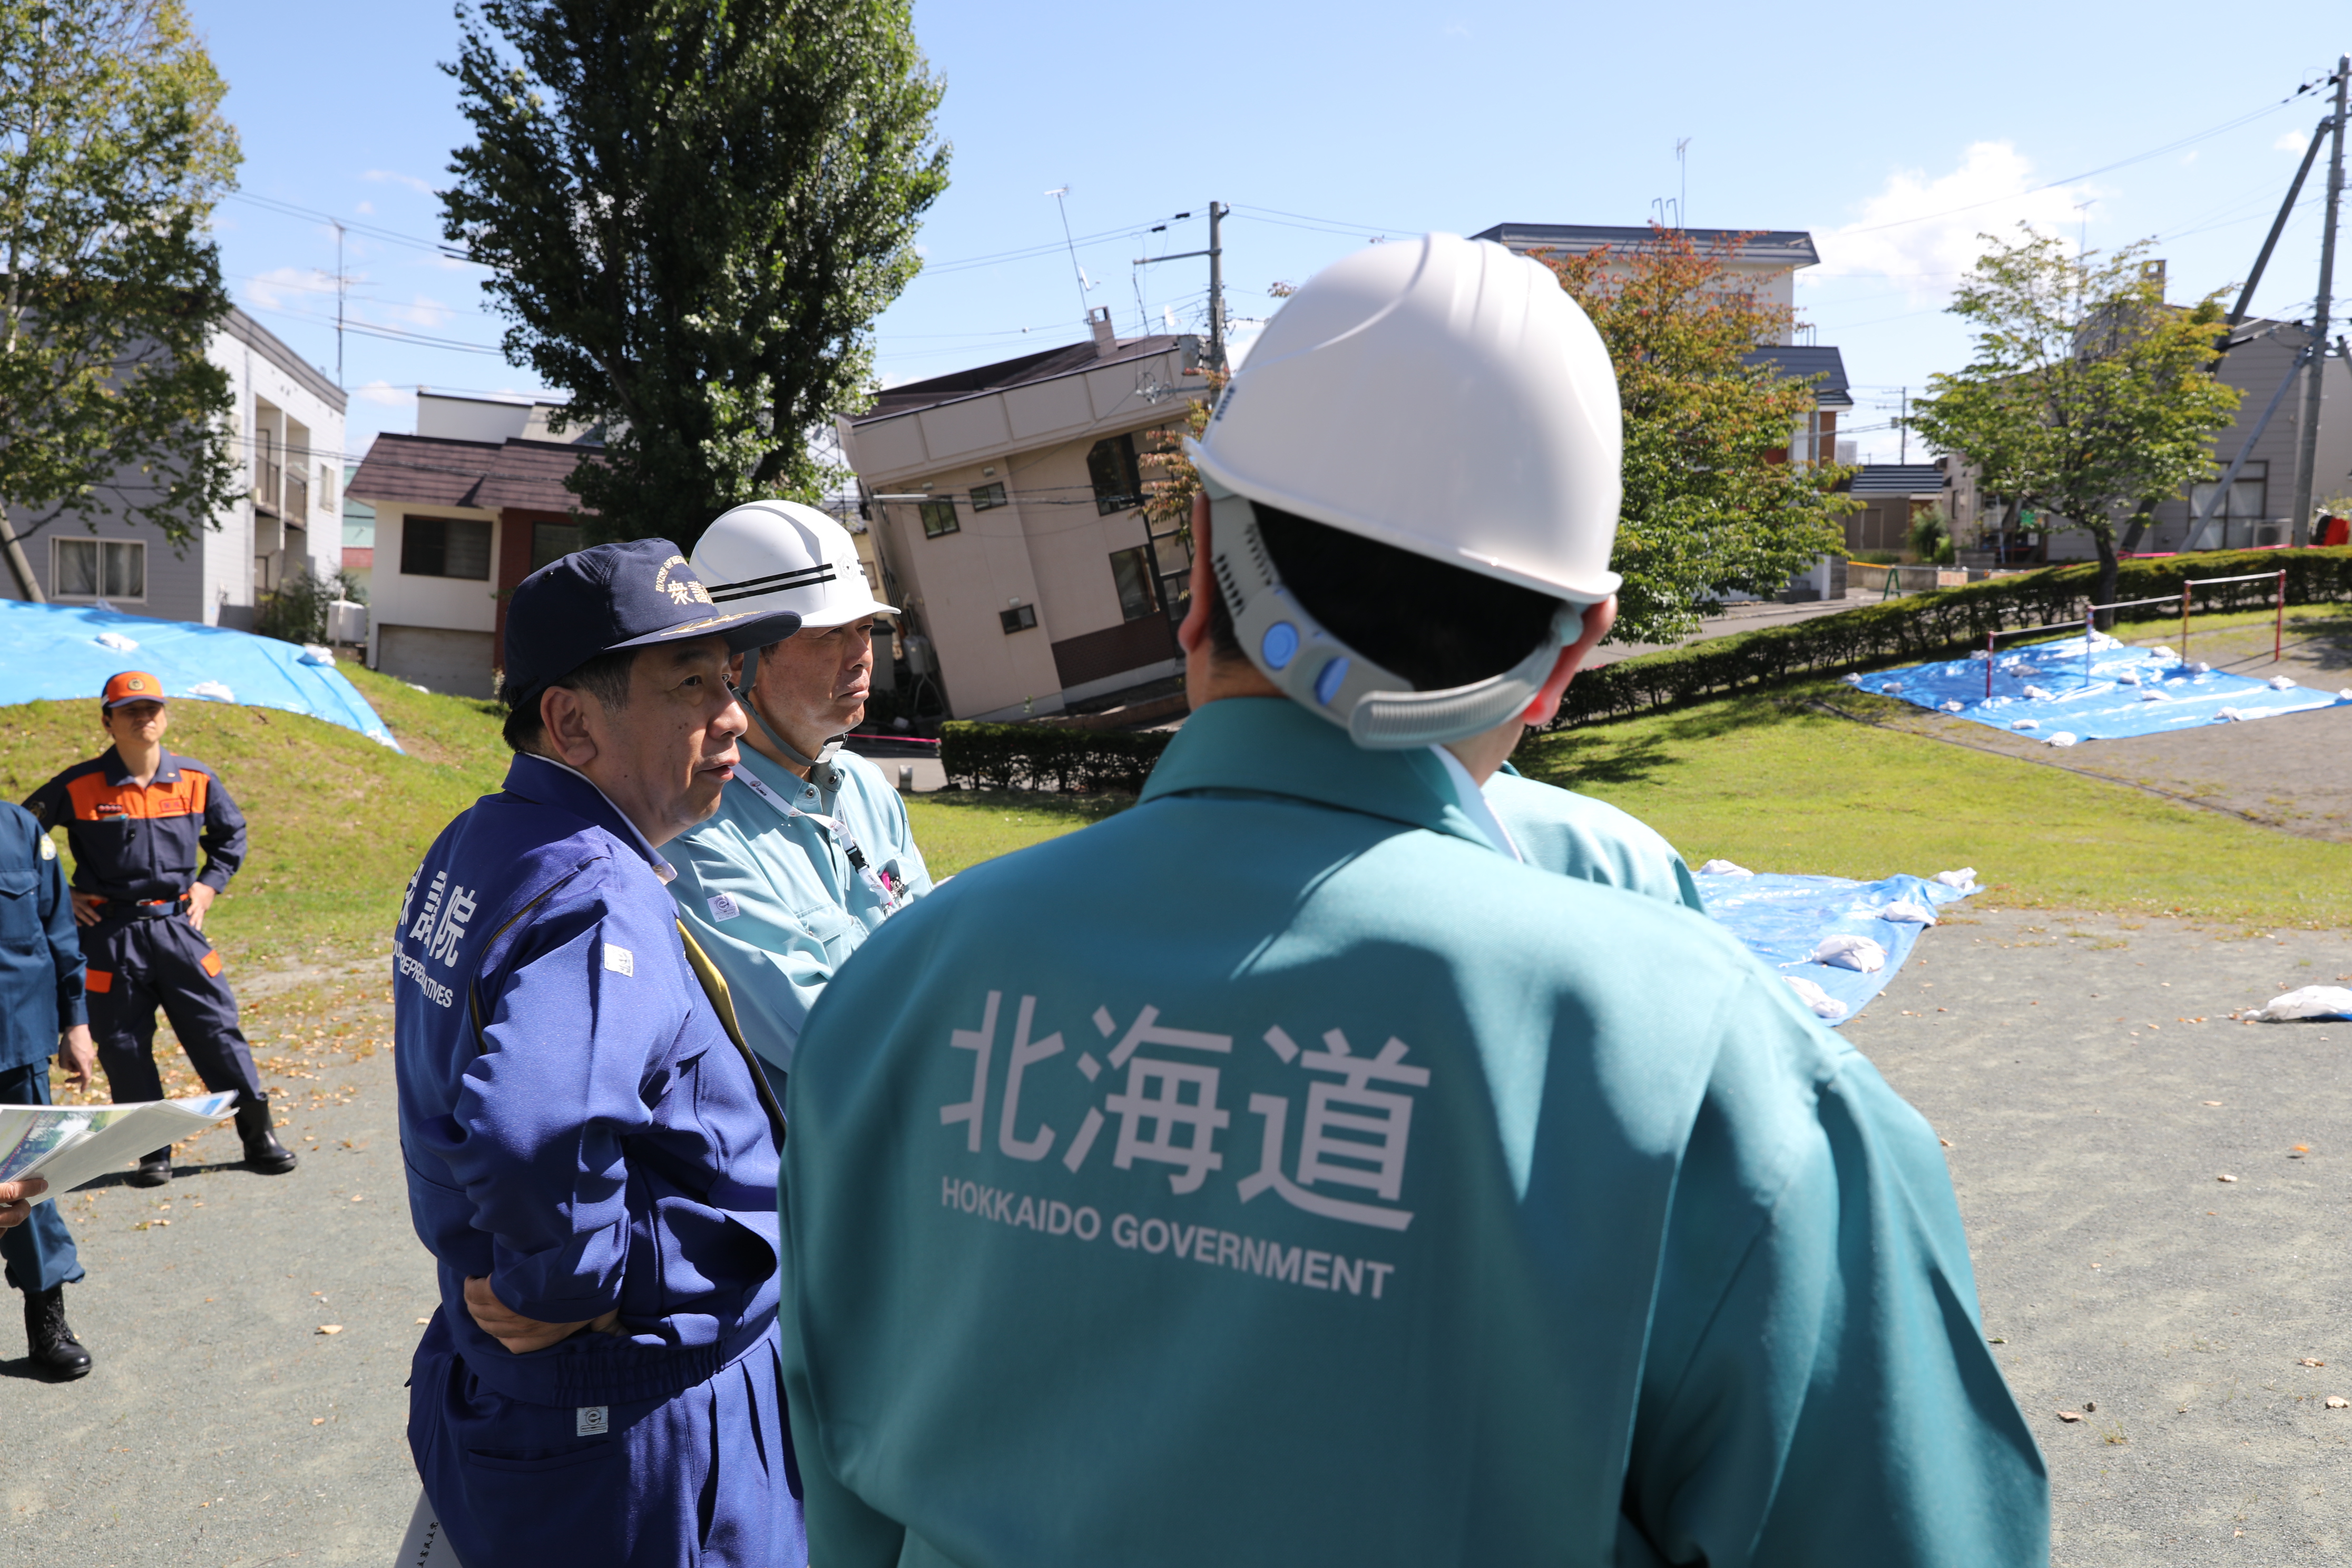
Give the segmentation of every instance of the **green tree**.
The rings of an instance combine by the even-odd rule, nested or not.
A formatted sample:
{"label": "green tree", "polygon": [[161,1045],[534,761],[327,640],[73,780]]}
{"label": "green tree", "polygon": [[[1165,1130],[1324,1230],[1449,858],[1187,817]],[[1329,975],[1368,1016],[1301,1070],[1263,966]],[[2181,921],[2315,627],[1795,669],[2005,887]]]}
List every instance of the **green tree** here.
{"label": "green tree", "polygon": [[914,277],[916,220],[945,187],[949,149],[933,137],[932,117],[942,90],[912,37],[909,0],[485,0],[478,11],[461,8],[462,47],[451,72],[477,140],[453,155],[454,187],[442,193],[446,236],[495,271],[483,287],[509,322],[504,349],[567,396],[572,424],[604,427],[605,463],[582,466],[570,479],[603,538],[668,536],[688,548],[719,511],[762,495],[815,500],[836,473],[812,447],[811,433],[862,405],[871,365],[870,321]]}
{"label": "green tree", "polygon": [[2014,244],[1986,235],[1989,247],[1964,278],[1949,309],[1973,329],[1974,354],[1966,369],[1931,376],[1929,394],[1913,404],[1911,425],[1935,447],[1977,463],[1984,490],[2008,498],[2011,510],[2059,514],[2045,526],[2086,528],[2099,552],[2095,600],[2112,602],[2117,578],[2116,530],[2120,516],[2172,496],[2211,473],[2211,438],[2229,424],[2242,395],[2210,374],[2223,314],[2219,290],[2184,310],[2165,305],[2161,273],[2139,261],[2148,241],[2105,253],[2071,254],[2063,241],[2023,226]]}
{"label": "green tree", "polygon": [[235,132],[218,115],[225,89],[177,0],[0,0],[0,549],[26,598],[43,599],[21,542],[65,518],[94,530],[101,516],[154,524],[181,548],[236,497],[238,468],[228,374],[205,358],[206,342],[230,309],[206,224],[214,204],[231,187],[239,155]]}
{"label": "green tree", "polygon": [[1790,312],[1758,302],[1728,271],[1741,246],[1736,237],[1703,250],[1683,232],[1655,226],[1646,242],[1569,257],[1541,256],[1593,321],[1616,367],[1624,424],[1623,498],[1612,566],[1624,578],[1613,641],[1668,641],[1688,635],[1733,592],[1769,596],[1822,553],[1843,551],[1843,532],[1835,521],[1852,503],[1833,490],[1848,471],[1828,464],[1793,465],[1787,450],[1816,402],[1811,385],[1744,359],[1751,350],[1780,341]]}

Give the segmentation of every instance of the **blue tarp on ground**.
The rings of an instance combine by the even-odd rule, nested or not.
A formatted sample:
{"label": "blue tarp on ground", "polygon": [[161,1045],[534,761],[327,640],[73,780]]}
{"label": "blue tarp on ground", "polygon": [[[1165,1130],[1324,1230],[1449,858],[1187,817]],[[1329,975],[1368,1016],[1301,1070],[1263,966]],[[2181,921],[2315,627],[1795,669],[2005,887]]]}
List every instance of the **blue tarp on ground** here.
{"label": "blue tarp on ground", "polygon": [[2082,740],[2127,738],[2342,705],[2352,706],[2352,696],[2289,684],[2280,689],[2265,679],[2205,669],[2179,659],[2169,648],[2132,647],[2095,633],[2086,665],[2083,637],[2003,649],[1993,661],[1992,695],[1987,696],[1986,661],[1982,656],[1848,677],[1848,684],[2062,746]]}
{"label": "blue tarp on ground", "polygon": [[[1961,887],[1903,874],[1867,883],[1824,876],[1701,871],[1695,876],[1708,913],[1783,975],[1808,981],[1846,1007],[1844,1016],[1829,1020],[1838,1024],[1858,1013],[1899,971],[1924,928],[1920,923],[1884,918],[1879,911],[1904,900],[1930,910],[1977,891],[1972,880]],[[1883,969],[1864,972],[1811,961],[1824,937],[1842,934],[1868,938],[1885,951]]]}
{"label": "blue tarp on ground", "polygon": [[143,617],[92,606],[46,605],[0,599],[0,705],[54,700],[95,701],[108,678],[125,669],[142,669],[157,676],[169,698],[231,702],[306,714],[352,729],[395,750],[400,749],[368,701],[332,665],[306,663],[303,647],[275,639],[203,625]]}

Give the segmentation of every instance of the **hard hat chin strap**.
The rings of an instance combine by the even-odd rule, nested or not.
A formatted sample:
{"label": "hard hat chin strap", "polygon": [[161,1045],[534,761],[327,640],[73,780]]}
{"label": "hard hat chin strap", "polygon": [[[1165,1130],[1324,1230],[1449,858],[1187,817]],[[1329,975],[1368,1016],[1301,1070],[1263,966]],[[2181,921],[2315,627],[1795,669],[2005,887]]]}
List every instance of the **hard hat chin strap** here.
{"label": "hard hat chin strap", "polygon": [[1493,729],[1526,710],[1549,677],[1560,652],[1582,633],[1582,606],[1563,602],[1545,639],[1512,669],[1459,688],[1424,692],[1350,648],[1307,613],[1280,579],[1260,534],[1251,503],[1202,475],[1212,506],[1212,567],[1233,619],[1237,642],[1255,667],[1292,700],[1349,732],[1355,744],[1367,750],[1404,750],[1460,741]]}
{"label": "hard hat chin strap", "polygon": [[740,703],[766,737],[794,766],[810,769],[830,763],[845,740],[845,735],[835,735],[824,744],[815,757],[807,756],[776,731],[766,720],[752,697],[761,650],[755,647],[744,652],[741,678],[733,689]]}

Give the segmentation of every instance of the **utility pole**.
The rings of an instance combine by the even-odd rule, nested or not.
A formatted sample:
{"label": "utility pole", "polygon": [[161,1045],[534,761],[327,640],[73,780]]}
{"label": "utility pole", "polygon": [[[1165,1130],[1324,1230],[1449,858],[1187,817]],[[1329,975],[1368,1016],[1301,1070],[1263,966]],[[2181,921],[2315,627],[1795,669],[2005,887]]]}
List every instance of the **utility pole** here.
{"label": "utility pole", "polygon": [[337,236],[338,263],[336,279],[338,288],[337,312],[337,350],[336,380],[338,387],[344,386],[344,331],[345,302],[349,280],[344,263],[345,227],[338,220],[333,226]]}
{"label": "utility pole", "polygon": [[1213,370],[1222,372],[1225,367],[1224,341],[1224,318],[1222,286],[1221,220],[1231,209],[1213,199],[1209,208],[1209,241],[1208,255],[1210,274],[1209,321],[1210,329],[1209,364]]}
{"label": "utility pole", "polygon": [[2344,181],[2344,150],[2348,80],[2352,80],[2352,56],[2340,57],[2336,79],[2336,106],[2331,139],[2331,160],[2323,227],[2320,271],[2310,338],[2311,360],[2305,371],[2306,382],[2295,471],[2291,539],[2296,547],[2309,544],[2317,440],[2324,388],[2326,353],[2339,207]]}
{"label": "utility pole", "polygon": [[1900,389],[1900,411],[1898,418],[1899,440],[1899,462],[1907,464],[1907,385]]}

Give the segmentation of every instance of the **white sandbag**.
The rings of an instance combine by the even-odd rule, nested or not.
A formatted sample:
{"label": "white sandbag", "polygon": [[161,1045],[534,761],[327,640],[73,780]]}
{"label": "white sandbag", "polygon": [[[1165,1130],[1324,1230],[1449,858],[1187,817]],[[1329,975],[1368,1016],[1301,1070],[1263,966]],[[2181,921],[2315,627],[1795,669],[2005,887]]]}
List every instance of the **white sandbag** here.
{"label": "white sandbag", "polygon": [[2072,747],[2079,743],[2079,737],[2072,732],[2064,731],[2057,731],[2045,738],[2044,743],[2062,748]]}
{"label": "white sandbag", "polygon": [[187,689],[191,695],[225,702],[235,702],[234,691],[222,682],[212,680],[205,680],[194,684]]}
{"label": "white sandbag", "polygon": [[1894,922],[1932,926],[1937,923],[1937,918],[1932,910],[1913,900],[1895,900],[1876,911],[1876,918]]}
{"label": "white sandbag", "polygon": [[1884,946],[1872,939],[1846,933],[1832,933],[1822,938],[1810,957],[1811,962],[1866,973],[1876,973],[1885,966],[1886,954]]}
{"label": "white sandbag", "polygon": [[2192,663],[2188,667],[2193,674],[2200,675],[2210,673],[2211,669],[2210,663],[2200,661]]}
{"label": "white sandbag", "polygon": [[2338,1018],[2352,1019],[2352,987],[2312,985],[2293,990],[2273,999],[2267,1005],[2244,1015],[2248,1018],[2266,1022]]}
{"label": "white sandbag", "polygon": [[1940,705],[1941,710],[1949,713],[1958,713],[1965,710],[1965,704],[1956,700],[1950,700]]}
{"label": "white sandbag", "polygon": [[1844,684],[1858,688],[1864,684],[1864,679],[1859,672],[1849,672],[1841,678]]}
{"label": "white sandbag", "polygon": [[2117,673],[2116,678],[2120,684],[2137,687],[2142,683],[2142,676],[2138,668],[2126,668]]}
{"label": "white sandbag", "polygon": [[1937,873],[1930,879],[1945,886],[1961,889],[1972,888],[1976,880],[1976,869],[1970,866]]}
{"label": "white sandbag", "polygon": [[1895,681],[1886,681],[1881,683],[1879,689],[1882,693],[1893,695],[1901,693],[1902,688],[1901,683]]}
{"label": "white sandbag", "polygon": [[2296,684],[2292,679],[2283,676],[2276,676],[2270,679],[2267,683],[2272,689],[2284,691],[2294,689]]}
{"label": "white sandbag", "polygon": [[1972,661],[1982,661],[1987,660],[1991,657],[1986,650],[1979,649],[1971,652],[1968,657]]}
{"label": "white sandbag", "polygon": [[2215,716],[2216,721],[2242,721],[2249,718],[2249,713],[2234,706],[2224,706],[2218,710]]}
{"label": "white sandbag", "polygon": [[315,644],[305,644],[299,661],[306,665],[313,666],[332,667],[335,662],[333,651],[330,647]]}
{"label": "white sandbag", "polygon": [[2160,690],[2146,689],[2139,693],[2137,700],[2144,702],[2166,702],[2172,700]]}
{"label": "white sandbag", "polygon": [[2339,699],[2347,701],[2352,701],[2352,688],[2339,689],[2337,695]]}
{"label": "white sandbag", "polygon": [[2040,725],[2038,721],[2029,719],[2013,720],[2011,726],[2013,731],[2029,731],[2039,730]]}
{"label": "white sandbag", "polygon": [[2054,700],[2053,694],[2047,689],[2038,686],[2029,685],[2024,689],[2023,695],[2029,700],[2044,701]]}
{"label": "white sandbag", "polygon": [[1713,858],[1697,868],[1700,874],[1730,876],[1746,878],[1755,875],[1752,871],[1727,859]]}
{"label": "white sandbag", "polygon": [[2149,658],[2153,660],[2178,662],[2178,655],[2168,647],[2159,646],[2149,650]]}
{"label": "white sandbag", "polygon": [[92,639],[96,644],[119,653],[131,653],[141,646],[136,640],[117,632],[108,631],[100,634]]}
{"label": "white sandbag", "polygon": [[1828,1022],[1835,1023],[1847,1016],[1848,1009],[1844,1003],[1830,995],[1817,984],[1802,977],[1784,976],[1788,983],[1817,1016]]}

